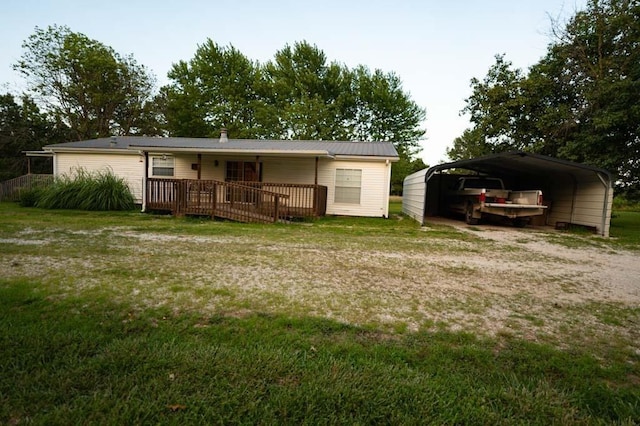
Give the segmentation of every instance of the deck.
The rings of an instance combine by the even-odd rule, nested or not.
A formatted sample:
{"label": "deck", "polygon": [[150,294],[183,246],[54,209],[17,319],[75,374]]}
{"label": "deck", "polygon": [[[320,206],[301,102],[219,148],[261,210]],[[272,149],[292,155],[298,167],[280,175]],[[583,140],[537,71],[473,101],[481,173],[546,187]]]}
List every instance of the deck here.
{"label": "deck", "polygon": [[221,218],[243,222],[273,223],[299,218],[323,216],[326,212],[327,187],[313,184],[290,184],[259,182],[225,182],[213,180],[169,179],[148,178],[146,188],[146,209],[151,210],[169,211],[175,215],[201,215]]}

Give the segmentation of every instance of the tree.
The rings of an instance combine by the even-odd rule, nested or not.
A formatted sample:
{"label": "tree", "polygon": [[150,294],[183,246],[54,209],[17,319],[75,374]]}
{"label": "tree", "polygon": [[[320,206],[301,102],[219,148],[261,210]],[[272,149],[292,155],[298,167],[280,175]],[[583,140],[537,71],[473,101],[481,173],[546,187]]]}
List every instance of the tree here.
{"label": "tree", "polygon": [[401,79],[394,73],[384,73],[377,69],[373,73],[363,66],[358,66],[355,71],[355,90],[354,97],[356,105],[354,121],[354,129],[351,135],[352,139],[368,141],[379,140],[393,141],[401,157],[411,159],[421,150],[417,142],[427,133],[420,127],[426,116],[426,111],[417,105],[403,89]]}
{"label": "tree", "polygon": [[[10,93],[0,95],[0,181],[10,179],[27,173],[26,158],[23,151],[38,150],[46,144],[64,141],[68,134],[68,128],[61,123],[51,120],[46,114],[42,113],[32,99],[25,95],[19,102]],[[35,161],[32,168],[33,173],[51,173],[51,165],[45,161]]]}
{"label": "tree", "polygon": [[155,80],[149,71],[130,56],[122,57],[111,48],[82,34],[72,32],[67,26],[51,26],[46,29],[36,28],[34,33],[23,44],[23,56],[13,67],[26,77],[29,88],[45,110],[69,126],[75,139],[88,139],[116,134],[127,135],[140,133],[140,119],[147,103],[151,98]]}
{"label": "tree", "polygon": [[208,137],[218,136],[221,128],[226,127],[235,138],[256,138],[268,136],[272,130],[264,125],[271,122],[265,112],[266,108],[260,92],[264,86],[260,68],[253,62],[232,46],[222,48],[210,39],[199,46],[193,59],[188,62],[182,61],[174,64],[168,75],[173,82],[162,89],[166,96],[166,113],[168,129],[173,136]]}
{"label": "tree", "polygon": [[402,160],[393,166],[393,177],[396,187],[401,186],[405,175],[424,167],[423,161],[414,159],[420,149],[418,141],[426,132],[420,127],[426,114],[403,89],[401,80],[397,75],[376,70],[372,72],[362,65],[352,70],[335,62],[328,63],[325,53],[314,45],[304,42],[287,45],[275,54],[273,60],[262,65],[249,59],[232,46],[222,47],[208,39],[189,62],[181,61],[175,64],[169,74],[172,83],[160,89],[169,133],[174,136],[217,137],[221,127],[226,127],[234,138],[267,138],[271,139],[392,141],[397,149]]}
{"label": "tree", "polygon": [[390,193],[393,195],[402,195],[403,191],[403,186],[405,177],[411,174],[426,168],[429,167],[419,158],[409,158],[405,156],[401,156],[398,162],[392,164],[391,184],[391,189]]}
{"label": "tree", "polygon": [[479,128],[473,128],[471,129],[466,129],[461,136],[454,139],[452,148],[447,148],[447,154],[449,158],[455,161],[479,157],[493,152],[493,146],[488,143],[482,132]]}
{"label": "tree", "polygon": [[[402,159],[408,164],[416,164],[414,158],[420,148],[418,142],[425,133],[421,126],[426,114],[403,89],[401,80],[397,75],[376,70],[372,72],[362,65],[352,70],[335,62],[329,63],[323,51],[307,42],[299,42],[286,46],[275,54],[272,60],[263,65],[250,60],[232,46],[222,47],[210,40],[199,47],[193,59],[176,63],[169,74],[172,83],[160,90],[166,101],[165,111],[170,134],[177,136],[217,136],[221,127],[226,127],[234,138],[268,138],[273,139],[390,141],[394,143]],[[396,178],[409,167],[394,166]]]}
{"label": "tree", "polygon": [[459,157],[454,159],[464,158],[512,149],[522,149],[526,144],[526,140],[522,139],[518,133],[518,124],[523,119],[525,101],[523,94],[522,84],[524,78],[521,70],[512,68],[511,62],[505,60],[504,55],[496,55],[496,61],[482,81],[475,78],[471,79],[472,94],[466,101],[466,105],[462,112],[470,114],[470,120],[474,127],[465,131],[463,135],[454,141],[454,149],[448,152]]}
{"label": "tree", "polygon": [[472,93],[463,112],[470,113],[473,128],[457,139],[449,152],[452,157],[484,151],[484,153],[516,149],[522,149],[594,165],[616,173],[619,178],[619,188],[628,193],[640,193],[640,45],[640,2],[636,0],[590,0],[585,9],[576,13],[564,27],[554,27],[555,40],[550,45],[546,55],[525,74],[515,69],[500,56],[483,81],[472,80]]}
{"label": "tree", "polygon": [[573,118],[571,130],[558,149],[558,153],[568,159],[587,162],[618,173],[622,190],[640,189],[640,50],[640,2],[636,0],[591,0],[584,11],[578,12],[562,31],[557,31],[558,42],[548,56],[565,62],[564,72],[558,80],[565,92],[572,89],[575,95],[570,105]]}
{"label": "tree", "polygon": [[344,140],[349,138],[349,130],[345,125],[345,116],[353,100],[351,85],[352,76],[349,70],[335,62],[327,63],[326,55],[317,46],[304,42],[296,42],[293,47],[288,45],[274,55],[274,59],[263,65],[269,88],[265,93],[269,103],[278,111],[279,127],[279,137],[287,139],[316,140]]}

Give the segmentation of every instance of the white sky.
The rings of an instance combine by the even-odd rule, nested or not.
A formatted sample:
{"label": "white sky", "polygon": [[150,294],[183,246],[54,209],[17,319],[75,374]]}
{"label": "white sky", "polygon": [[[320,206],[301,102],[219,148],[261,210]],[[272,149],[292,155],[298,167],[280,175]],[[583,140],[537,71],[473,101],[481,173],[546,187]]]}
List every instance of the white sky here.
{"label": "white sky", "polygon": [[251,59],[265,62],[287,44],[305,40],[318,46],[329,59],[354,67],[359,64],[397,73],[414,100],[427,110],[427,135],[420,155],[427,164],[434,165],[447,160],[445,150],[469,125],[467,117],[458,115],[470,93],[469,81],[472,77],[483,78],[494,61],[494,54],[503,53],[517,67],[525,69],[537,62],[545,53],[549,41],[550,17],[565,19],[584,6],[586,0],[397,0],[393,1],[373,0],[273,0],[269,1],[247,0],[183,0],[179,1],[145,0],[114,0],[98,2],[71,0],[3,0],[0,12],[0,92],[19,92],[23,84],[21,77],[10,66],[20,58],[22,42],[33,33],[35,26],[64,25],[112,47],[121,54],[133,54],[137,61],[153,70],[160,86],[168,83],[166,75],[173,62],[192,59],[198,44],[209,38],[221,45],[231,44]]}

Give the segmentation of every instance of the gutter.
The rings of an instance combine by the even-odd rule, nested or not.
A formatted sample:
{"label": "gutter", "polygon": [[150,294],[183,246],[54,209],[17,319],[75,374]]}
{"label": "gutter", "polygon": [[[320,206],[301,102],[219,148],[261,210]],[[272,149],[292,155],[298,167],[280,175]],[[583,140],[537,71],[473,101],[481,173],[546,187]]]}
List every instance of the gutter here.
{"label": "gutter", "polygon": [[114,154],[129,155],[140,154],[136,150],[135,152],[125,149],[101,148],[58,148],[48,149],[45,146],[43,152],[51,153],[51,157],[55,153],[76,153],[80,154],[85,153],[91,153]]}
{"label": "gutter", "polygon": [[53,157],[54,153],[51,151],[22,151],[22,153],[26,155],[28,157]]}
{"label": "gutter", "polygon": [[258,150],[236,149],[221,149],[199,148],[187,147],[183,148],[152,146],[129,145],[128,150],[135,150],[136,154],[140,151],[147,152],[181,153],[192,153],[215,154],[221,155],[228,154],[239,154],[251,156],[285,156],[316,157],[335,158],[335,156],[327,151],[319,150],[306,150],[302,151],[280,150]]}

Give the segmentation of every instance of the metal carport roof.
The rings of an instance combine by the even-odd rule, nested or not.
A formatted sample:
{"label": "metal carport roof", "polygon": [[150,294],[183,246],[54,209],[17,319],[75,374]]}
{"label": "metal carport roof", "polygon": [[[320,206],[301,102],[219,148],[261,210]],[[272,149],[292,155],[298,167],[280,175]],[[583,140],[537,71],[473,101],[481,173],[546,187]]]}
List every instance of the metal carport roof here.
{"label": "metal carport roof", "polygon": [[613,182],[611,174],[606,170],[587,165],[522,151],[513,151],[488,155],[472,159],[440,164],[429,168],[426,174],[426,180],[439,171],[453,169],[465,169],[475,171],[480,173],[509,175],[526,174],[532,175],[542,172],[563,173],[578,177],[596,173],[609,183]]}

